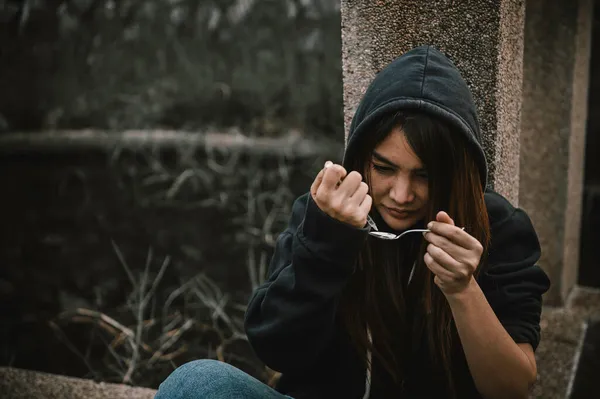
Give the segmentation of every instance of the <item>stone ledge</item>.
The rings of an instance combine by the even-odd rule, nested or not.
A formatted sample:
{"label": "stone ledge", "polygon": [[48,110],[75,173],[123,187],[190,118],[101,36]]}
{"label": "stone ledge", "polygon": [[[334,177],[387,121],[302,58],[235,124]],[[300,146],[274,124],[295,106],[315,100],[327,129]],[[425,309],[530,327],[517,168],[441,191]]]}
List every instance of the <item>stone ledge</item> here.
{"label": "stone ledge", "polygon": [[4,399],[104,399],[152,399],[157,391],[149,389],[132,387],[120,384],[104,383],[98,383],[88,380],[19,369],[0,367],[0,396]]}
{"label": "stone ledge", "polygon": [[256,155],[284,154],[293,158],[299,158],[329,155],[342,149],[342,145],[327,137],[311,138],[303,131],[292,129],[287,130],[276,136],[248,136],[236,127],[222,131],[200,131],[196,132],[173,130],[138,130],[108,131],[93,129],[46,131],[31,133],[15,132],[0,134],[0,155],[44,152],[49,153],[56,152],[63,153],[95,150],[109,153],[125,150],[139,151],[145,149],[155,150],[160,149],[176,149],[180,151],[189,151],[221,149],[232,151],[246,152]]}
{"label": "stone ledge", "polygon": [[[569,385],[573,376],[574,366],[583,336],[585,321],[600,319],[600,290],[575,287],[563,308],[544,307],[541,320],[542,340],[536,352],[538,368],[538,381],[531,394],[531,398],[557,399],[566,399]],[[98,383],[88,380],[44,373],[34,371],[0,367],[0,397],[7,399],[94,399],[98,398],[125,399],[152,399],[157,391],[144,388],[137,388],[120,384]]]}
{"label": "stone ledge", "polygon": [[589,320],[600,319],[600,290],[581,287],[575,287],[569,296],[564,307],[557,308],[545,306],[542,314],[541,327],[542,339],[536,353],[538,369],[538,381],[532,392],[531,398],[558,399],[563,399],[567,397],[568,390],[575,370],[575,363],[583,337],[585,323]]}

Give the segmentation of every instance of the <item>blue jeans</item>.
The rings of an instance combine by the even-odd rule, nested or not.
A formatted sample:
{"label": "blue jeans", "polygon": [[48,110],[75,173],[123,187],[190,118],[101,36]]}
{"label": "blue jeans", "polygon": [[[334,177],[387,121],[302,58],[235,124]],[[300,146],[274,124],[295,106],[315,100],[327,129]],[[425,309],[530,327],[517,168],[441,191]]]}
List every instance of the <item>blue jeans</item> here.
{"label": "blue jeans", "polygon": [[267,385],[229,364],[215,360],[206,359],[193,361],[182,365],[172,372],[160,386],[154,399],[265,399],[292,399],[276,391]]}

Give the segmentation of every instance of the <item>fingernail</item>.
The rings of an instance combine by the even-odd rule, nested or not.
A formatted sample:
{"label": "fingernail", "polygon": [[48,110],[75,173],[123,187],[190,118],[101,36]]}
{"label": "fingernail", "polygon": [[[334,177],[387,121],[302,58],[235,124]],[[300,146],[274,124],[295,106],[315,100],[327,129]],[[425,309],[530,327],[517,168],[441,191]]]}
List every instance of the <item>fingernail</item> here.
{"label": "fingernail", "polygon": [[327,168],[331,167],[334,164],[330,161],[326,161],[324,167]]}
{"label": "fingernail", "polygon": [[430,222],[430,224],[429,222],[427,226],[429,230],[430,229],[433,227],[433,222]]}

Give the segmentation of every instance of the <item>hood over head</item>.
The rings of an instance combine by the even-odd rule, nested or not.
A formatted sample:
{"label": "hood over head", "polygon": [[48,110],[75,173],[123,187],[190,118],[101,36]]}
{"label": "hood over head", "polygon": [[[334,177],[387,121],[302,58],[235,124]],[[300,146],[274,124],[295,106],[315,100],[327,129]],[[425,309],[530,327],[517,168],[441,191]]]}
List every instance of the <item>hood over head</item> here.
{"label": "hood over head", "polygon": [[465,137],[471,145],[472,152],[479,166],[483,189],[487,183],[487,163],[481,144],[481,135],[476,108],[471,92],[456,66],[440,51],[431,46],[419,46],[398,57],[377,74],[364,95],[356,111],[351,124],[344,156],[343,164],[347,169],[350,160],[360,146],[360,138],[365,134],[369,134],[369,130],[382,115],[403,110],[412,110],[424,112],[446,121]]}

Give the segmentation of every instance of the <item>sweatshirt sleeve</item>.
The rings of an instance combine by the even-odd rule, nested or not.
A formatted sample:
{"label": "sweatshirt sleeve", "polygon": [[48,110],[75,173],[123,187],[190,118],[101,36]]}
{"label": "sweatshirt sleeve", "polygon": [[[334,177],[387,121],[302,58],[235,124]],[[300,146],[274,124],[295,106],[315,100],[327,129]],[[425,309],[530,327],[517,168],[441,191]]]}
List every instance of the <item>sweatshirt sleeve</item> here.
{"label": "sweatshirt sleeve", "polygon": [[245,329],[251,346],[264,363],[276,371],[287,372],[305,369],[315,362],[333,336],[337,302],[346,282],[353,272],[358,253],[367,236],[368,228],[359,229],[333,219],[319,209],[308,192],[294,203],[288,228],[279,236],[269,268],[268,280],[252,294],[245,316]]}
{"label": "sweatshirt sleeve", "polygon": [[494,193],[493,195],[485,194],[491,226],[491,244],[489,249],[487,266],[483,273],[480,284],[492,308],[503,326],[516,343],[530,343],[535,351],[540,341],[540,319],[542,308],[542,295],[550,288],[550,282],[545,272],[536,264],[541,254],[540,246],[537,235],[529,218],[523,210],[512,207],[508,201]]}

